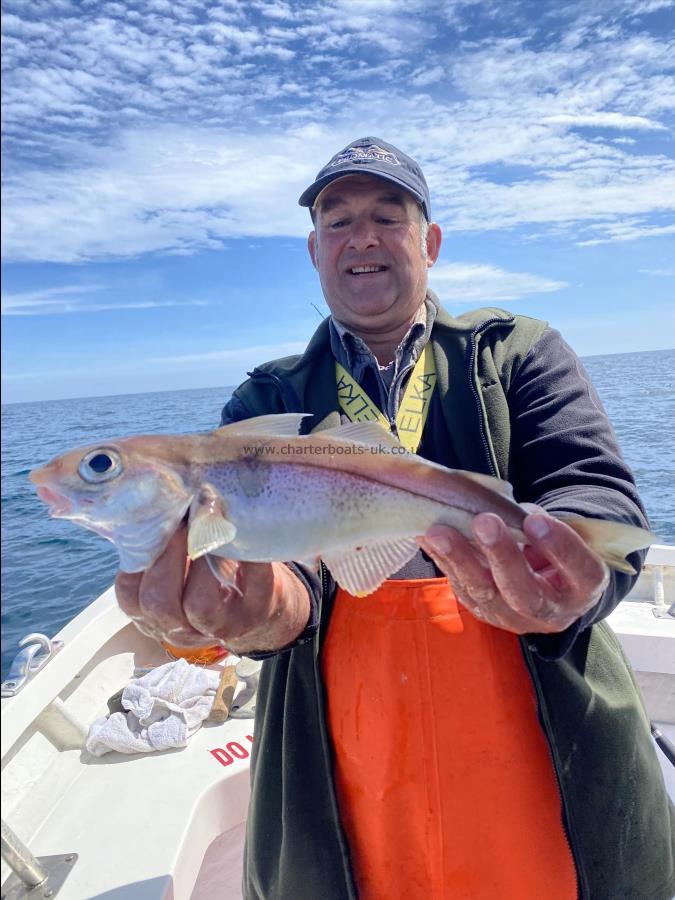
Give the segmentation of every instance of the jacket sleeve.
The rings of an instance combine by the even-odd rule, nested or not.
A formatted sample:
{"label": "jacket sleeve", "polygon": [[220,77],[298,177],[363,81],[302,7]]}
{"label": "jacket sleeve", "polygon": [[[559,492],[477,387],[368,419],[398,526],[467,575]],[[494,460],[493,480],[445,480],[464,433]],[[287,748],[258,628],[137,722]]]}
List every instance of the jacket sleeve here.
{"label": "jacket sleeve", "polygon": [[[287,566],[300,580],[306,587],[310,602],[310,613],[307,625],[301,634],[292,642],[284,647],[274,651],[251,652],[246,654],[249,658],[260,660],[277,655],[312,640],[318,628],[319,612],[319,606],[322,588],[318,572],[310,566],[301,563],[287,562]],[[235,392],[223,408],[221,415],[220,426],[251,418],[252,414],[248,409],[242,399]]]}
{"label": "jacket sleeve", "polygon": [[[508,395],[511,418],[511,446],[512,478],[516,500],[537,503],[553,514],[571,514],[617,521],[648,529],[647,517],[637,492],[632,473],[622,457],[614,431],[588,374],[579,359],[557,331],[547,328],[513,376]],[[565,653],[582,630],[608,615],[630,589],[637,577],[611,570],[609,585],[597,605],[559,635],[528,635],[530,648],[544,657],[557,658]],[[639,572],[644,557],[644,551],[629,555],[628,560]]]}

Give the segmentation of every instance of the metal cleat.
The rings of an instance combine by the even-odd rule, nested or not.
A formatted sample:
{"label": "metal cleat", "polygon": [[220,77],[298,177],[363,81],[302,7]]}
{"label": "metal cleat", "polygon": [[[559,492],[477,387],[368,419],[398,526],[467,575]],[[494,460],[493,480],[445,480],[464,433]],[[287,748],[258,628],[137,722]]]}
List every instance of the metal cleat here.
{"label": "metal cleat", "polygon": [[33,676],[42,669],[47,663],[63,646],[63,641],[53,641],[41,633],[32,633],[22,638],[19,642],[21,649],[12,662],[8,676],[1,686],[1,697],[11,697],[17,694]]}

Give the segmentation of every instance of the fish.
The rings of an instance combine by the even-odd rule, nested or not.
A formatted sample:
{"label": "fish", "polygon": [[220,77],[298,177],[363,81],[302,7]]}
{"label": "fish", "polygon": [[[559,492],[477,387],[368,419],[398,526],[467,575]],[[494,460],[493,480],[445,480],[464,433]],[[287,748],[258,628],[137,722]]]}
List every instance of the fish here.
{"label": "fish", "polygon": [[[69,519],[112,541],[119,554],[121,571],[138,572],[148,568],[161,554],[181,521],[188,521],[188,553],[192,561],[205,555],[215,575],[224,583],[231,583],[233,565],[239,561],[324,563],[338,584],[353,595],[366,596],[410,560],[419,549],[416,539],[434,525],[450,525],[472,540],[471,521],[477,513],[491,512],[499,515],[519,543],[528,543],[521,526],[528,512],[515,501],[510,483],[495,477],[470,471],[451,469],[409,453],[396,437],[374,422],[339,424],[339,415],[333,414],[308,434],[300,434],[306,414],[288,413],[255,417],[197,435],[144,435],[111,440],[69,451],[29,474],[52,517]],[[635,572],[625,556],[654,542],[657,537],[644,529],[622,523],[579,517],[564,519],[609,566],[625,572]]]}

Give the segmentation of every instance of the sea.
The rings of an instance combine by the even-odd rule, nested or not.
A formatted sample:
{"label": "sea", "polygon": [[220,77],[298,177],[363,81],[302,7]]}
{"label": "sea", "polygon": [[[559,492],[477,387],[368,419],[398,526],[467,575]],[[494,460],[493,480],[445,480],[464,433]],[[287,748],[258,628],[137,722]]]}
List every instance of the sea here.
{"label": "sea", "polygon": [[[112,545],[93,533],[64,520],[51,519],[28,479],[30,470],[66,450],[108,438],[136,434],[176,434],[204,431],[218,426],[222,406],[231,394],[231,387],[214,388],[2,405],[2,680],[6,676],[20,638],[33,631],[52,636],[112,583],[117,569],[117,555]],[[675,544],[675,349],[591,357],[583,360],[612,421],[626,462],[631,466],[652,527],[661,542]]]}

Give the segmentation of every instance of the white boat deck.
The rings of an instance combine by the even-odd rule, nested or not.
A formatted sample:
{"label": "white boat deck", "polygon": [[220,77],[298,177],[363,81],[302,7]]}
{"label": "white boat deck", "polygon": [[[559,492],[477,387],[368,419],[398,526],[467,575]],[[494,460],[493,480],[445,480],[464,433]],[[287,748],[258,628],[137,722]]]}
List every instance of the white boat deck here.
{"label": "white boat deck", "polygon": [[[59,899],[144,900],[189,898],[207,849],[214,839],[233,831],[237,845],[234,855],[238,861],[237,894],[218,893],[218,897],[239,896],[243,830],[249,794],[249,762],[253,731],[253,720],[231,719],[220,725],[205,725],[191,738],[187,749],[141,755],[107,754],[97,759],[79,747],[92,719],[107,713],[107,699],[131,680],[135,666],[155,665],[168,661],[161,648],[143,637],[121,612],[110,589],[59,634],[71,651],[59,653],[40,674],[14,697],[2,700],[3,817],[36,857],[76,852],[80,855],[59,895]],[[10,873],[3,861],[2,883]]]}

